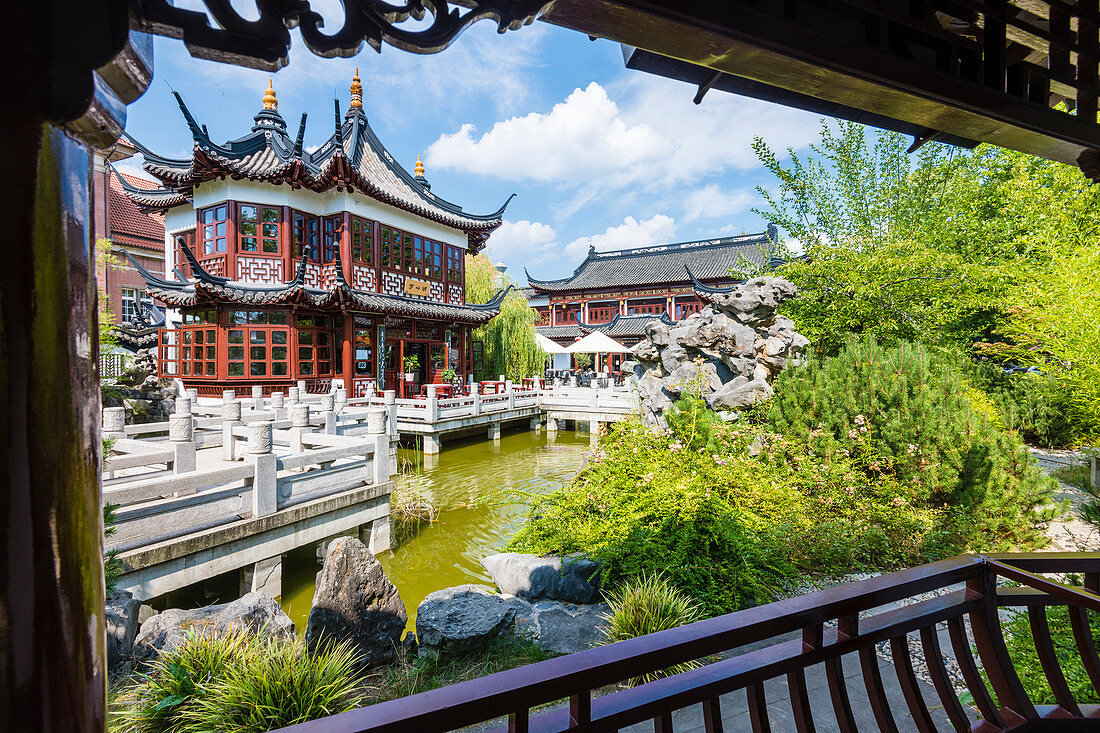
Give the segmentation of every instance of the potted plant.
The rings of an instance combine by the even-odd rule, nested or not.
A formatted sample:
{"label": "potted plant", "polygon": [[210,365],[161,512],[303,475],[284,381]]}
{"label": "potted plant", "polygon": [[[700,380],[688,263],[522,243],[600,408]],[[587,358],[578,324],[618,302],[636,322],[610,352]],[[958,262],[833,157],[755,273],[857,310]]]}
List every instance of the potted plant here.
{"label": "potted plant", "polygon": [[444,383],[456,385],[457,377],[456,371],[452,368],[448,367],[442,371],[441,376]]}
{"label": "potted plant", "polygon": [[419,359],[415,354],[404,357],[403,363],[405,371],[405,380],[409,382],[414,381],[419,365]]}

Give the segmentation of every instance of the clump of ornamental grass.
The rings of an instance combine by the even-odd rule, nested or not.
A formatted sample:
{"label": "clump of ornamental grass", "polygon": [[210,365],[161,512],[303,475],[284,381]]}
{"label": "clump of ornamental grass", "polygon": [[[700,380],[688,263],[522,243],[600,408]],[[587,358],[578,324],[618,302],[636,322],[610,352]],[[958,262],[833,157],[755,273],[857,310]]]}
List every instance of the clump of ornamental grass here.
{"label": "clump of ornamental grass", "polygon": [[192,631],[178,648],[161,654],[150,669],[117,696],[117,730],[121,733],[208,733],[227,731],[247,733],[272,730],[354,709],[362,703],[359,657],[352,647],[345,643],[327,645],[321,650],[311,653],[300,639],[283,640],[236,630],[222,637]]}
{"label": "clump of ornamental grass", "polygon": [[423,493],[416,478],[407,476],[391,495],[391,522],[394,545],[398,546],[415,536],[422,526],[431,524],[438,518],[439,510]]}
{"label": "clump of ornamental grass", "polygon": [[[654,573],[625,582],[617,591],[608,593],[607,602],[611,610],[605,617],[608,623],[604,630],[605,643],[613,643],[681,626],[702,619],[700,607],[662,576]],[[626,680],[629,686],[634,686],[699,667],[701,663],[695,659]]]}

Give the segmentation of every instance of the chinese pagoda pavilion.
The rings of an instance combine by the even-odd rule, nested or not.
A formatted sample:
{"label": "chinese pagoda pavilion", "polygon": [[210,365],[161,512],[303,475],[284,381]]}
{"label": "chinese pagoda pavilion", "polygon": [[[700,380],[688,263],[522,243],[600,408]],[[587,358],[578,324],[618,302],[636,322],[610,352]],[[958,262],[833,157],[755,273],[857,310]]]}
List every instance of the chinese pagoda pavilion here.
{"label": "chinese pagoda pavilion", "polygon": [[[781,261],[774,255],[778,230],[770,224],[765,232],[695,241],[663,244],[602,252],[592,249],[570,277],[554,280],[537,280],[525,271],[529,285],[527,298],[536,315],[536,331],[565,347],[588,333],[599,330],[629,348],[642,338],[646,324],[657,318],[671,324],[700,310],[704,304],[699,288],[724,287],[742,281],[744,273],[772,269]],[[623,355],[609,354],[602,368],[617,371]]]}
{"label": "chinese pagoda pavilion", "polygon": [[[164,278],[137,264],[150,296],[182,313],[181,326],[160,331],[158,358],[161,377],[178,378],[201,394],[216,395],[226,388],[260,385],[269,393],[305,380],[310,391],[327,391],[336,379],[355,397],[401,384],[418,391],[420,384],[440,382],[449,367],[462,380],[472,372],[471,330],[497,314],[503,293],[486,305],[465,303],[464,257],[478,252],[500,223],[505,206],[488,215],[470,214],[432,192],[419,158],[413,175],[400,167],[374,134],[362,109],[362,86],[355,75],[348,112],[341,117],[338,100],[333,135],[312,153],[304,150],[305,114],[294,138],[290,137],[270,81],[250,133],[220,145],[213,142],[176,93],[176,98],[194,140],[192,157],[180,160],[160,156],[131,139],[144,157],[144,169],[161,183],[154,189],[140,188],[119,177],[127,195],[143,209],[164,212],[166,261]],[[414,374],[411,384],[401,377],[406,372]]]}

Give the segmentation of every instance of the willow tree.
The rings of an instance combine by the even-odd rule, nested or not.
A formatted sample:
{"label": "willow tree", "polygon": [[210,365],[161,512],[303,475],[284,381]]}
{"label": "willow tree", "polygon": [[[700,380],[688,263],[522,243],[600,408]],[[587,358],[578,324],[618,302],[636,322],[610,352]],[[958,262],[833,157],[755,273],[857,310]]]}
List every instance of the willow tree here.
{"label": "willow tree", "polygon": [[[526,299],[517,289],[513,289],[502,303],[499,314],[473,332],[473,339],[482,343],[484,351],[483,369],[474,375],[479,379],[502,375],[514,381],[540,373],[545,366],[546,355],[535,342],[535,316]],[[513,283],[498,272],[489,259],[482,255],[466,256],[466,301],[471,304],[488,302],[501,288]]]}

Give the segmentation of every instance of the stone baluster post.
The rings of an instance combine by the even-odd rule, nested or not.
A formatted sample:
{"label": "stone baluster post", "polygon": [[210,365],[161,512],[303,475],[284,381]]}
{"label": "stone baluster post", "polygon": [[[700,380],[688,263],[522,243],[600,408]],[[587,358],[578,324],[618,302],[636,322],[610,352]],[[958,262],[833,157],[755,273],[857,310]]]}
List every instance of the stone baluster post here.
{"label": "stone baluster post", "polygon": [[242,404],[234,398],[233,400],[223,402],[223,421],[222,425],[223,435],[223,459],[227,461],[235,461],[238,455],[237,440],[233,433],[233,428],[242,425]]}
{"label": "stone baluster post", "polygon": [[388,431],[390,435],[395,436],[398,434],[397,421],[396,390],[385,390],[383,396],[383,403],[388,419]]}
{"label": "stone baluster post", "polygon": [[288,394],[286,404],[290,407],[300,402],[300,391],[298,387],[290,387],[288,390]]}
{"label": "stone baluster post", "polygon": [[227,389],[222,391],[223,403],[231,402],[236,400],[235,390],[231,389]]}
{"label": "stone baluster post", "polygon": [[269,421],[248,424],[248,456],[254,467],[252,491],[252,519],[272,514],[277,511],[277,457],[273,452],[273,424]]}
{"label": "stone baluster post", "polygon": [[[173,472],[179,474],[196,470],[196,446],[194,440],[194,424],[192,416],[189,411],[185,413],[175,413],[169,417],[169,441],[174,452],[173,467]],[[189,400],[184,399],[179,401],[189,403]]]}
{"label": "stone baluster post", "polygon": [[104,438],[125,438],[125,408],[119,407],[110,407],[102,409],[102,432]]}
{"label": "stone baluster post", "polygon": [[192,416],[192,402],[190,398],[185,396],[186,397],[178,397],[175,401],[175,407],[174,414]]}
{"label": "stone baluster post", "polygon": [[324,422],[324,433],[333,435],[337,434],[337,415],[335,411],[335,395],[331,393],[321,395],[320,400],[320,409]]}
{"label": "stone baluster post", "polygon": [[513,385],[510,380],[506,382],[506,390],[508,397],[508,401],[507,406],[509,410],[515,409],[515,390]]}
{"label": "stone baluster post", "polygon": [[251,389],[253,406],[252,407],[253,410],[258,412],[262,411],[264,407],[263,402],[263,390],[262,386],[254,385]]}
{"label": "stone baluster post", "polygon": [[337,388],[335,391],[335,409],[338,414],[343,412],[347,408],[348,400],[348,393],[346,388]]}
{"label": "stone baluster post", "polygon": [[482,396],[480,390],[475,386],[472,396],[473,398],[473,415],[477,416],[481,414],[482,410],[481,400]]}
{"label": "stone baluster post", "polygon": [[307,393],[306,382],[305,380],[297,380],[297,386],[299,393],[302,397]]}
{"label": "stone baluster post", "polygon": [[310,419],[310,406],[305,403],[297,403],[291,407],[291,415],[292,425],[290,431],[291,435],[290,446],[291,453],[299,453],[303,451],[303,445],[301,436],[311,430]]}
{"label": "stone baluster post", "polygon": [[284,402],[284,393],[280,392],[273,392],[271,395],[271,407],[273,411],[275,421],[279,421],[285,419],[286,413]]}
{"label": "stone baluster post", "polygon": [[439,406],[438,402],[437,389],[435,385],[427,385],[426,389],[427,393],[426,404],[426,420],[430,425],[439,421]]}
{"label": "stone baluster post", "polygon": [[[376,485],[384,484],[389,481],[393,471],[390,462],[390,435],[387,428],[386,408],[368,408],[367,419],[368,434],[373,441],[373,480]],[[376,554],[389,550],[391,541],[390,528],[390,518],[388,514],[373,521],[371,526],[369,542],[369,549]]]}

